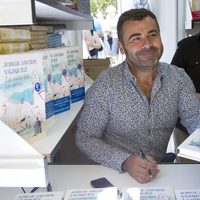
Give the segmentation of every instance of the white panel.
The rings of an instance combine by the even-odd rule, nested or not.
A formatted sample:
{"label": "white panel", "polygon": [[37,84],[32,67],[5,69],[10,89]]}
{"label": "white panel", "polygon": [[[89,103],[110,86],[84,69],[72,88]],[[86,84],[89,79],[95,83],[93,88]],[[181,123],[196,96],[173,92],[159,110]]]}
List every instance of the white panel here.
{"label": "white panel", "polygon": [[159,23],[160,25],[161,35],[164,47],[164,52],[162,58],[161,56],[161,61],[167,62],[170,63],[176,49],[177,43],[177,0],[151,0],[151,4],[152,10],[156,15]]}
{"label": "white panel", "polygon": [[31,24],[33,23],[32,14],[31,0],[1,0],[0,3],[0,25],[14,25],[27,24]]}

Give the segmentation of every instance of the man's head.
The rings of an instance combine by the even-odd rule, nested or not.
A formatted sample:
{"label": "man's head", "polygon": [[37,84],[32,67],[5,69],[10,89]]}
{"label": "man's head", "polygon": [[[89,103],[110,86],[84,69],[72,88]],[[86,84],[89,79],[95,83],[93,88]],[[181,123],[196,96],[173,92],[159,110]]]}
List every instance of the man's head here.
{"label": "man's head", "polygon": [[129,66],[134,67],[140,69],[150,69],[154,68],[157,64],[163,52],[163,47],[160,35],[160,31],[158,23],[155,15],[150,11],[143,8],[141,9],[132,9],[123,13],[120,17],[118,21],[117,28],[119,40],[119,49],[123,55],[125,52],[127,62]]}
{"label": "man's head", "polygon": [[160,31],[159,25],[156,17],[152,12],[146,9],[142,8],[143,9],[131,9],[123,13],[122,14],[119,18],[117,26],[117,30],[118,36],[119,41],[122,41],[123,35],[123,24],[127,21],[132,21],[136,20],[140,21],[145,18],[148,17],[150,17],[155,20],[155,21],[157,25],[158,30]]}

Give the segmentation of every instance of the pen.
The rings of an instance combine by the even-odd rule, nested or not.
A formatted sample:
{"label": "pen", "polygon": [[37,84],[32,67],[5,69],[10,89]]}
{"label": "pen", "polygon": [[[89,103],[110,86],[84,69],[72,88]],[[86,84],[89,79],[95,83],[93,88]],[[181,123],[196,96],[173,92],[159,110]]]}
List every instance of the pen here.
{"label": "pen", "polygon": [[[140,154],[139,154],[141,159],[149,161],[148,160],[146,157],[145,153],[141,150],[140,149]],[[151,178],[153,177],[152,173],[150,168],[147,168],[148,173]]]}

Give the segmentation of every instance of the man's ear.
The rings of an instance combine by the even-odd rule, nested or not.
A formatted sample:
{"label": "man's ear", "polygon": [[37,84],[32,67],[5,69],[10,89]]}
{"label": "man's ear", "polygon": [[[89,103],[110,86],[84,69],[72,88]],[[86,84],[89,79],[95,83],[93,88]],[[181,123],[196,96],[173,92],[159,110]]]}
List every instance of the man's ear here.
{"label": "man's ear", "polygon": [[123,45],[121,41],[118,42],[119,49],[122,55],[123,54],[125,53]]}

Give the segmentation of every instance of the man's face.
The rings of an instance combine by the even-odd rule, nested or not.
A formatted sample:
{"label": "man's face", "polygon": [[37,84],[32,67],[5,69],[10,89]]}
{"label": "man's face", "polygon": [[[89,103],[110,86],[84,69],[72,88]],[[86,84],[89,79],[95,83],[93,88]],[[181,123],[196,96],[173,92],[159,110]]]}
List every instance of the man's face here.
{"label": "man's face", "polygon": [[147,17],[140,21],[135,20],[133,21],[126,21],[123,26],[123,41],[119,43],[120,47],[121,54],[125,53],[126,55],[126,59],[130,67],[136,67],[142,69],[151,69],[155,67],[155,66],[158,62],[163,52],[163,47],[159,31],[156,22],[152,19],[153,18]]}

